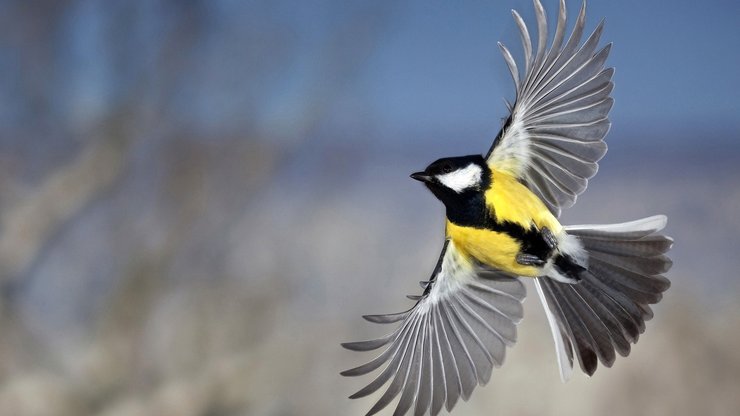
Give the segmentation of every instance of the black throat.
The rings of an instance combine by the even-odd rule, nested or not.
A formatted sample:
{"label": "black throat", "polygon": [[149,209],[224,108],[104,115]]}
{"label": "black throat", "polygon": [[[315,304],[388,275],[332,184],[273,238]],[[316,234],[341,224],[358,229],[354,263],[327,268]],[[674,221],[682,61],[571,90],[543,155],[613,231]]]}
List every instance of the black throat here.
{"label": "black throat", "polygon": [[495,218],[492,218],[486,205],[483,190],[470,190],[456,195],[444,202],[446,207],[446,217],[453,223],[457,225],[482,229],[489,228],[490,222],[495,222]]}

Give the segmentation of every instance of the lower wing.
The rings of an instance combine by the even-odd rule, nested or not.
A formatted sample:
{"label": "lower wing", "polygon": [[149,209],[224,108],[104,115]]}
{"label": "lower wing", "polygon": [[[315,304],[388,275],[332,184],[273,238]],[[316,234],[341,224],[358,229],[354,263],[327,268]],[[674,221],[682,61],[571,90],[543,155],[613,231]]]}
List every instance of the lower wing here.
{"label": "lower wing", "polygon": [[418,302],[408,311],[392,314],[363,316],[368,321],[382,324],[401,323],[391,334],[375,340],[345,343],[344,348],[356,351],[370,351],[386,347],[376,358],[358,367],[342,372],[346,376],[365,375],[386,365],[373,381],[349,398],[363,397],[375,392],[390,381],[384,393],[367,414],[372,415],[384,408],[397,396],[401,396],[394,414],[404,414],[414,407],[414,414],[438,414],[444,405],[450,411],[460,397],[468,399],[476,385],[485,385],[489,380],[493,367],[499,367],[504,361],[505,347],[514,345],[517,336],[516,327],[523,314],[522,302],[525,296],[524,286],[518,279],[479,267],[467,259],[447,240],[430,280],[421,284],[424,290],[422,296],[409,296]]}

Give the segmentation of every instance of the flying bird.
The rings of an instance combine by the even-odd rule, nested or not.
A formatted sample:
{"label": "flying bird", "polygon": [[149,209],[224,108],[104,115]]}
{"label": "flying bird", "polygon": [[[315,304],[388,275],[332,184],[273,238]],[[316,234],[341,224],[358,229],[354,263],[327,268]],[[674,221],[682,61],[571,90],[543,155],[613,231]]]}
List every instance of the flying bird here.
{"label": "flying bird", "polygon": [[485,156],[479,154],[439,159],[411,177],[422,182],[446,207],[445,243],[431,277],[421,283],[423,291],[412,308],[400,313],[364,316],[369,322],[398,325],[389,335],[374,340],[344,343],[346,349],[358,351],[382,350],[372,361],[341,373],[346,376],[360,376],[384,367],[368,385],[349,397],[365,397],[388,385],[367,415],[375,414],[400,395],[394,414],[437,415],[444,406],[449,412],[460,398],[467,400],[476,386],[488,383],[493,368],[503,365],[506,347],[513,346],[517,338],[516,324],[522,319],[525,290],[521,278],[532,278],[551,330],[562,380],[568,381],[576,358],[583,372],[592,376],[599,362],[610,368],[618,354],[626,357],[653,315],[650,305],[659,302],[671,283],[663,276],[673,264],[665,253],[672,247],[672,239],[660,233],[667,221],[666,216],[655,216],[621,224],[562,226],[558,219],[562,209],[572,206],[599,168],[597,163],[608,151],[604,139],[610,127],[608,114],[612,106],[613,68],[604,68],[611,44],[597,49],[604,21],[581,43],[585,22],[585,0],[567,41],[565,1],[561,0],[553,41],[548,47],[548,23],[540,0],[534,0],[538,32],[535,51],[527,25],[516,11],[511,12],[520,31],[524,53],[523,62],[517,62],[506,47],[498,43],[514,81],[517,96],[505,123]]}

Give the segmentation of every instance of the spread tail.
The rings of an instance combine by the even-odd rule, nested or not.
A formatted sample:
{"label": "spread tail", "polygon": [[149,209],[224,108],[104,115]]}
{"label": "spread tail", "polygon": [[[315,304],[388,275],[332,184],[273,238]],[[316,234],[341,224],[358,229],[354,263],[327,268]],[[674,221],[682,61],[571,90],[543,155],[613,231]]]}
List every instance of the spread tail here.
{"label": "spread tail", "polygon": [[546,276],[535,278],[536,288],[544,307],[553,334],[563,381],[568,379],[572,370],[574,352],[583,371],[590,376],[596,371],[598,361],[610,368],[616,358],[615,351],[623,356],[628,356],[631,346],[645,330],[645,322],[654,316],[649,305],[660,301],[663,292],[669,288],[670,282],[662,274],[670,269],[672,262],[665,254],[671,247],[674,240],[658,232],[666,226],[666,216],[654,216],[631,222],[607,225],[588,225],[564,227],[570,236],[575,236],[585,254],[584,271],[579,273],[580,281],[572,285]]}

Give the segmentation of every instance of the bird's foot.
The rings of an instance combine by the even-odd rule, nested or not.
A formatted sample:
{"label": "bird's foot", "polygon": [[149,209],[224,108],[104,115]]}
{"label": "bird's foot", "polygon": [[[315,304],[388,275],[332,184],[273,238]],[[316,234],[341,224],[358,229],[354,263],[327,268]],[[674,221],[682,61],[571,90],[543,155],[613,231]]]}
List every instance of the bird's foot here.
{"label": "bird's foot", "polygon": [[543,266],[546,262],[540,258],[532,254],[526,253],[518,253],[516,256],[516,260],[518,264],[526,266]]}
{"label": "bird's foot", "polygon": [[548,227],[543,227],[540,231],[541,234],[546,243],[551,250],[552,250],[556,249],[558,245],[558,241],[556,237]]}

